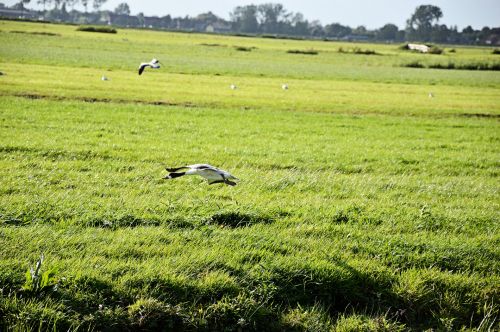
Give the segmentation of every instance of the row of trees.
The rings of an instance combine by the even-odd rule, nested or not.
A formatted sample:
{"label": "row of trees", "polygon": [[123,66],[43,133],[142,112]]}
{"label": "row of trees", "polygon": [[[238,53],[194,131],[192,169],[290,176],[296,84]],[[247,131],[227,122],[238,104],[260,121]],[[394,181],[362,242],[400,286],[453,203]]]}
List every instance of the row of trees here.
{"label": "row of trees", "polygon": [[[146,17],[142,13],[132,16],[128,4],[124,2],[119,4],[113,11],[98,11],[107,0],[36,0],[44,9],[43,14],[46,19],[75,22],[76,23],[104,23],[117,25],[147,27],[163,29],[174,29],[196,31],[209,31],[206,26],[215,25],[220,28],[212,31],[252,34],[265,34],[334,39],[381,41],[394,42],[413,41],[444,43],[482,44],[500,44],[500,28],[493,28],[485,27],[481,30],[475,30],[470,26],[459,32],[456,26],[449,27],[439,22],[443,15],[439,7],[431,5],[422,5],[418,7],[408,20],[404,30],[400,30],[397,25],[389,23],[378,29],[370,30],[363,26],[353,28],[337,23],[328,24],[323,26],[319,21],[308,21],[302,14],[288,11],[281,3],[267,3],[259,5],[238,6],[231,11],[229,22],[209,12],[193,17],[173,18],[169,15],[161,17]],[[30,3],[32,0],[23,0],[15,5],[19,9]],[[94,9],[93,13],[87,13],[89,5]],[[84,13],[77,11],[75,7],[84,8]],[[53,8],[45,11],[46,7]]]}
{"label": "row of trees", "polygon": [[235,31],[243,33],[268,33],[289,35],[323,37],[335,39],[353,39],[387,41],[414,41],[448,43],[462,43],[466,44],[481,43],[498,43],[500,35],[500,29],[486,27],[481,30],[475,30],[469,26],[460,33],[456,27],[449,27],[438,22],[444,15],[439,7],[431,5],[422,5],[418,7],[408,20],[405,30],[400,30],[397,25],[389,23],[377,30],[369,30],[362,26],[354,28],[337,23],[328,24],[323,26],[317,21],[307,21],[301,13],[288,12],[281,4],[269,4],[240,6],[235,8],[231,13],[231,20]]}

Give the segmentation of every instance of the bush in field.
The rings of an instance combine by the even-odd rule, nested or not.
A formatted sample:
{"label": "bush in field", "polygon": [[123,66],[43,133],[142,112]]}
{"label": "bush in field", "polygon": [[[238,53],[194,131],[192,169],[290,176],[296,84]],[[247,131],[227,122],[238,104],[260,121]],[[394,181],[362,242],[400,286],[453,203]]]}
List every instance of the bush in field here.
{"label": "bush in field", "polygon": [[414,68],[425,68],[434,69],[457,70],[492,71],[500,71],[500,63],[494,62],[482,61],[484,62],[477,62],[457,63],[451,61],[447,63],[435,63],[425,64],[418,61],[413,61],[402,65],[403,67]]}
{"label": "bush in field", "polygon": [[403,65],[403,67],[414,68],[425,68],[425,67],[421,62],[417,61],[413,61]]}
{"label": "bush in field", "polygon": [[111,33],[116,34],[117,32],[117,30],[113,28],[102,26],[104,27],[88,26],[81,26],[77,28],[77,31],[91,32],[106,33]]}
{"label": "bush in field", "polygon": [[341,47],[338,50],[339,53],[348,53],[366,55],[380,55],[376,51],[368,49],[365,50],[358,47],[355,47],[351,49],[345,49]]}
{"label": "bush in field", "polygon": [[235,50],[245,52],[249,52],[253,50],[254,48],[255,47],[250,47],[238,46],[234,46]]}
{"label": "bush in field", "polygon": [[429,54],[432,54],[439,55],[444,53],[444,50],[443,49],[438,47],[439,46],[431,46],[428,51]]}
{"label": "bush in field", "polygon": [[288,50],[287,53],[291,54],[295,54],[312,55],[318,55],[319,53],[318,51],[311,49],[307,50]]}

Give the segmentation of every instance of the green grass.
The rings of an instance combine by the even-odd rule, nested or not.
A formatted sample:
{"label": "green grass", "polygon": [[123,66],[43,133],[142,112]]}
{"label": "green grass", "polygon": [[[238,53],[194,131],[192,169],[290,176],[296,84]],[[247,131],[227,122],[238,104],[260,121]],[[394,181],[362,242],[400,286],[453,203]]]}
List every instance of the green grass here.
{"label": "green grass", "polygon": [[[0,330],[191,330],[326,331],[485,330],[498,328],[500,269],[499,202],[498,198],[500,89],[499,73],[405,68],[399,66],[413,59],[434,59],[432,55],[407,54],[393,45],[370,45],[121,30],[116,34],[88,34],[67,26],[0,21],[0,149]],[[209,186],[198,177],[163,181],[164,167],[204,161],[229,170],[242,180],[237,187]],[[43,271],[56,271],[57,288],[37,292],[22,290],[29,267],[44,253]],[[491,48],[456,48],[457,53],[440,55],[456,61],[492,60]],[[136,75],[138,62],[157,57],[165,66]],[[338,53],[339,47],[370,49],[381,56]],[[316,56],[285,53],[288,49],[317,50]],[[287,92],[280,89],[283,82],[291,86]],[[251,52],[239,52],[235,47],[250,48]]]}

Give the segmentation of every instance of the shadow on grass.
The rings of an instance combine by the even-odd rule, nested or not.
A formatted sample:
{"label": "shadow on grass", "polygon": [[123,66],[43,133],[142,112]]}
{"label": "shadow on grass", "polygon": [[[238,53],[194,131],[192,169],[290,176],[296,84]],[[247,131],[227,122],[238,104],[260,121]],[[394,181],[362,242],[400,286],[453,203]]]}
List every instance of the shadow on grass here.
{"label": "shadow on grass", "polygon": [[257,214],[249,213],[243,213],[236,211],[226,211],[222,212],[219,212],[206,219],[204,223],[207,225],[217,225],[225,227],[234,228],[250,226],[258,224],[270,224],[274,222],[274,218],[266,215]]}
{"label": "shadow on grass", "polygon": [[[387,273],[375,273],[357,268],[338,258],[329,258],[330,262],[320,263],[297,260],[290,264],[277,261],[268,266],[261,265],[262,274],[250,275],[241,270],[235,270],[230,273],[238,276],[238,284],[228,284],[223,281],[212,283],[200,283],[198,279],[175,274],[142,277],[138,276],[125,280],[117,287],[107,281],[92,277],[80,277],[68,278],[52,296],[21,301],[11,295],[0,301],[0,311],[6,314],[0,318],[0,327],[15,324],[16,320],[31,315],[33,323],[52,320],[55,326],[67,329],[77,325],[85,329],[126,331],[147,328],[174,327],[179,331],[191,330],[226,331],[283,331],[290,327],[282,320],[282,312],[297,307],[316,307],[326,311],[332,319],[349,311],[353,314],[383,314],[393,321],[406,323],[408,328],[425,329],[441,328],[440,316],[435,314],[451,312],[456,319],[457,324],[468,324],[471,317],[482,303],[476,301],[481,296],[474,296],[474,287],[466,284],[460,285],[457,294],[462,302],[469,296],[475,297],[456,310],[453,302],[446,298],[454,286],[438,275],[428,274],[423,276],[424,286],[432,291],[424,291],[423,297],[415,297],[394,293],[394,285],[399,282],[398,277]],[[480,324],[479,317],[469,323]],[[51,310],[39,310],[40,306]]]}

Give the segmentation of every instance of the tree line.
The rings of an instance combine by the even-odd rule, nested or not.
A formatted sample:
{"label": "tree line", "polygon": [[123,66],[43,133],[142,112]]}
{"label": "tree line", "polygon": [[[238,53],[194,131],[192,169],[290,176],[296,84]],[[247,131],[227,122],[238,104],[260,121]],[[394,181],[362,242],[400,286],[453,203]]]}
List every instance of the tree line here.
{"label": "tree line", "polygon": [[[255,35],[287,36],[301,38],[320,38],[332,40],[344,40],[397,42],[410,41],[459,44],[489,44],[496,45],[500,44],[500,27],[485,27],[480,30],[476,30],[469,26],[459,31],[456,26],[449,26],[438,23],[444,14],[439,7],[431,5],[422,5],[417,7],[414,12],[408,19],[404,29],[400,29],[397,25],[390,23],[386,24],[378,29],[370,30],[363,26],[353,28],[339,23],[334,23],[323,25],[318,21],[307,20],[302,13],[289,11],[280,3],[268,3],[257,5],[238,6],[230,12],[230,20],[223,19],[210,12],[193,17],[179,17],[175,18],[168,15],[160,17],[148,17],[143,14],[131,15],[130,8],[126,2],[121,3],[112,11],[100,11],[101,7],[108,0],[36,0],[43,7],[42,16],[46,19],[77,23],[102,24],[110,24],[119,26],[140,27],[174,30],[233,33]],[[25,6],[32,0],[22,0],[12,8],[27,10]],[[77,11],[75,7],[84,8],[84,12]],[[90,6],[94,12],[88,12]]]}

